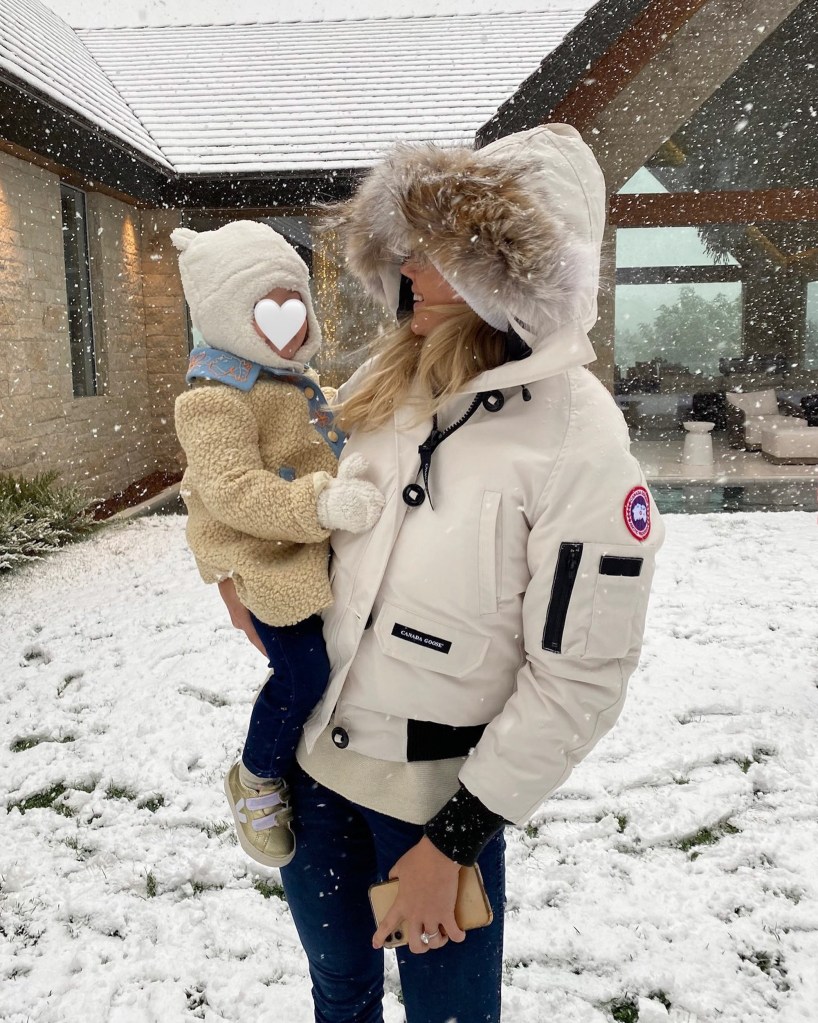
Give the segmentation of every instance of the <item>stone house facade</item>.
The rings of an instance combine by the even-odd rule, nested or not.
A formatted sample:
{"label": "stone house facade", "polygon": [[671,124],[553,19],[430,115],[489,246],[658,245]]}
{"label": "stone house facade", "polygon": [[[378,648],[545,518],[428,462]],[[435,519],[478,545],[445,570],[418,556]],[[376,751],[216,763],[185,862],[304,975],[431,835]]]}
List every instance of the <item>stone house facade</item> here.
{"label": "stone house facade", "polygon": [[186,316],[176,262],[167,237],[180,218],[175,211],[142,210],[99,192],[86,192],[88,253],[92,279],[92,314],[94,334],[96,394],[76,396],[72,376],[59,174],[0,150],[0,328],[3,340],[0,358],[0,470],[29,475],[48,469],[58,469],[64,481],[86,485],[89,498],[103,498],[158,469],[178,469],[177,448],[172,428],[173,403],[184,375],[188,350]]}

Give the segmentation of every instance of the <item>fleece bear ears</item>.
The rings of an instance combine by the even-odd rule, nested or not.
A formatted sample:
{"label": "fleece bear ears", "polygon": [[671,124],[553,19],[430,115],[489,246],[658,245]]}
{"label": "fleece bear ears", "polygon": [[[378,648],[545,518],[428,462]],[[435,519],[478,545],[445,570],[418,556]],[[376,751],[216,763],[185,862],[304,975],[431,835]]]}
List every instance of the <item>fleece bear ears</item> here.
{"label": "fleece bear ears", "polygon": [[173,244],[178,251],[185,252],[195,238],[198,237],[198,232],[188,228],[176,228],[171,233],[170,237]]}

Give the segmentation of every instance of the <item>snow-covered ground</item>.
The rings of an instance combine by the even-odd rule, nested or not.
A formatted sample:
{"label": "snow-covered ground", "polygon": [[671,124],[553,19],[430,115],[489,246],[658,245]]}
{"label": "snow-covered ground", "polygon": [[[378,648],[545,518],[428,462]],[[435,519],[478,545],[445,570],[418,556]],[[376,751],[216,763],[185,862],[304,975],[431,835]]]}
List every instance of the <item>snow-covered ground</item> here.
{"label": "snow-covered ground", "polygon": [[[200,584],[184,544],[182,518],[169,516],[114,528],[0,582],[0,791],[0,943],[0,1019],[12,1023],[172,1023],[190,1020],[307,1023],[312,1017],[307,974],[275,872],[256,868],[238,849],[229,826],[220,778],[240,747],[252,698],[264,672],[261,659],[229,626],[215,591]],[[728,1023],[783,1023],[818,1020],[818,528],[811,514],[671,516],[641,666],[620,724],[524,831],[510,832],[505,1018],[508,1023],[599,1023],[637,1018],[624,1001],[638,1003],[640,1023],[672,1019]],[[387,1021],[402,1020],[394,966],[389,965]],[[19,810],[38,795],[47,806]]]}

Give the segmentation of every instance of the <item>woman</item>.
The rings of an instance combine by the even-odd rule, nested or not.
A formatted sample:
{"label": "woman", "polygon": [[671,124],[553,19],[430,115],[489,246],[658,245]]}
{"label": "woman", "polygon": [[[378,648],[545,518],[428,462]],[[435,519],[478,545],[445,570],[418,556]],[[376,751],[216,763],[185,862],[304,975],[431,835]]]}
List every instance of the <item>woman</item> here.
{"label": "woman", "polygon": [[[329,687],[305,728],[293,785],[298,853],[282,874],[290,907],[310,963],[317,1021],[368,1023],[382,1019],[383,941],[404,926],[410,943],[397,952],[408,1023],[499,1019],[503,914],[503,825],[522,825],[615,721],[639,655],[653,564],[663,533],[614,401],[584,366],[595,358],[585,331],[594,323],[605,200],[604,180],[590,151],[569,126],[548,124],[477,150],[399,147],[371,173],[338,215],[351,269],[394,310],[401,272],[412,280],[415,297],[412,321],[381,341],[378,354],[341,389],[341,424],[351,435],[344,454],[360,453],[387,501],[382,517],[368,535],[333,534],[333,606],[324,614],[324,633],[332,668]],[[464,934],[454,920],[458,868],[477,861],[495,913],[491,926]],[[399,878],[400,895],[374,936],[368,885],[389,876]]]}

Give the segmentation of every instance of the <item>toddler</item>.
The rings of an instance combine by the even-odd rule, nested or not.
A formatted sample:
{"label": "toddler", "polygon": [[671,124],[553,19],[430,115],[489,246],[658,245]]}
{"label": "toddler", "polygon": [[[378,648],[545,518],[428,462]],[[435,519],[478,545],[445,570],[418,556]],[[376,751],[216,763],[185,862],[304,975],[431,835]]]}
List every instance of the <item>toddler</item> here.
{"label": "toddler", "polygon": [[228,772],[224,784],[243,850],[266,866],[284,867],[296,853],[286,779],[303,725],[327,685],[329,670],[319,613],[333,601],[328,580],[329,532],[337,528],[361,533],[374,525],[383,507],[383,497],[373,484],[361,478],[367,464],[360,458],[347,459],[335,476],[344,438],[334,423],[315,376],[307,373],[306,364],[320,349],[321,335],[311,302],[308,268],[292,246],[268,225],[244,220],[201,233],[181,227],[170,236],[178,251],[183,287],[199,346],[192,351],[186,381],[192,386],[175,401],[176,429],[188,462],[181,490],[188,510],[187,539],[205,583],[231,579],[252,620],[269,660],[270,673],[255,702],[241,759]]}

